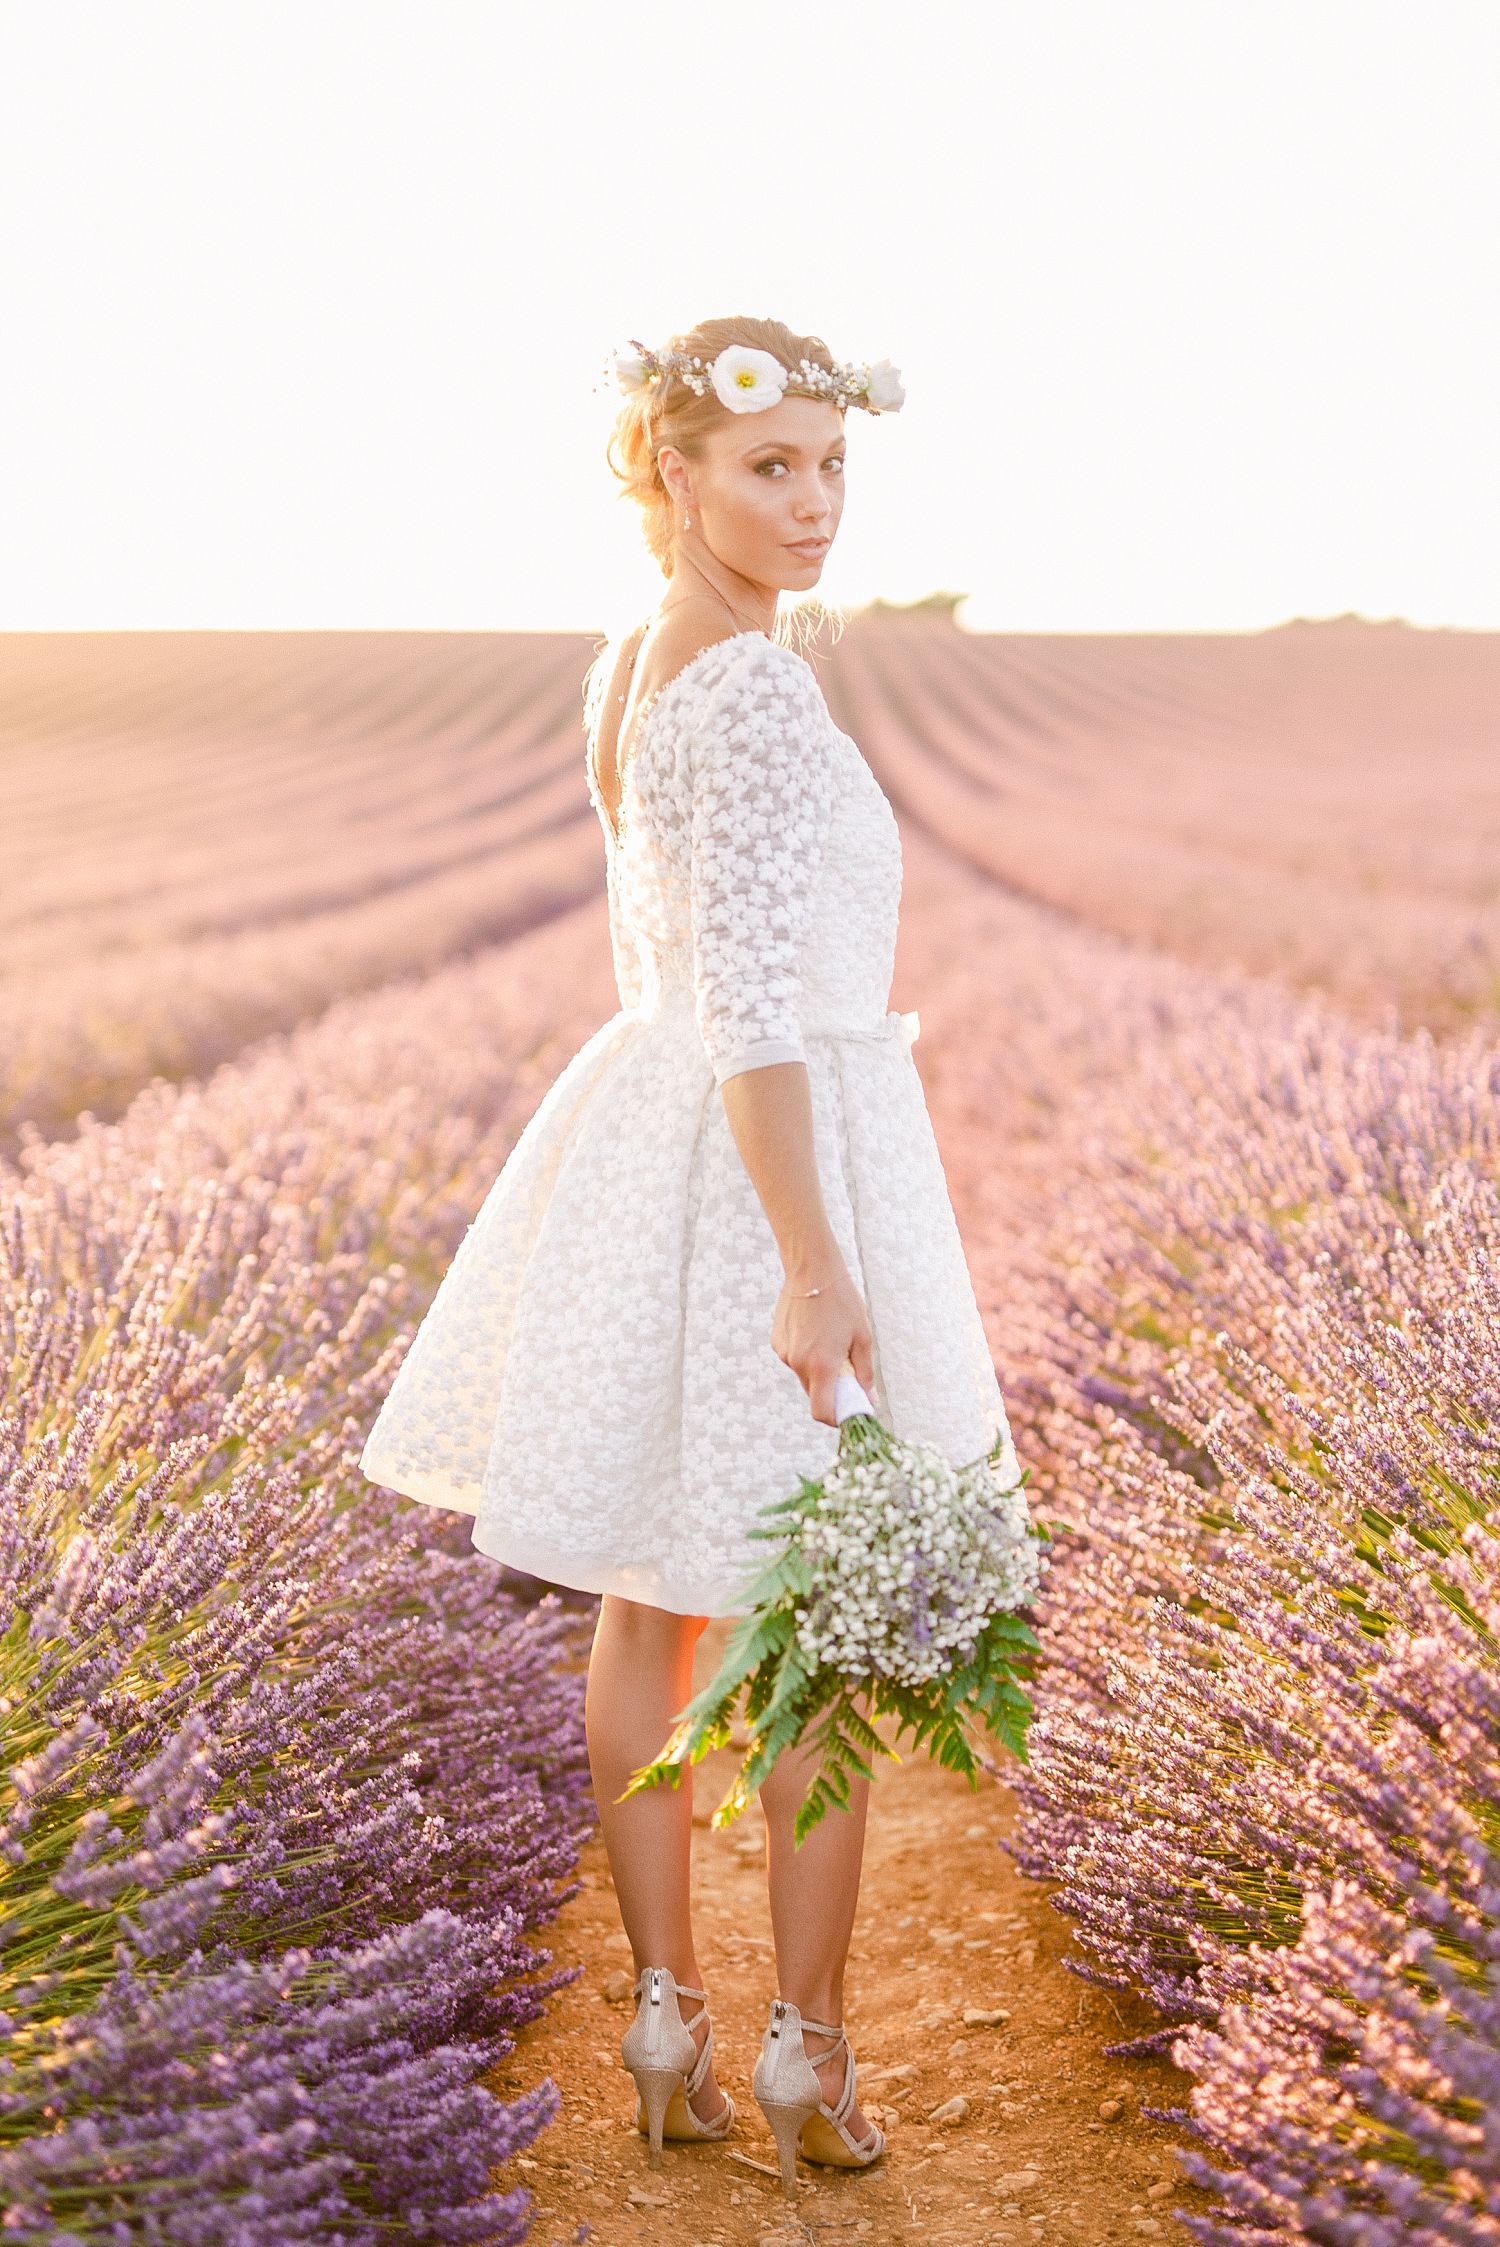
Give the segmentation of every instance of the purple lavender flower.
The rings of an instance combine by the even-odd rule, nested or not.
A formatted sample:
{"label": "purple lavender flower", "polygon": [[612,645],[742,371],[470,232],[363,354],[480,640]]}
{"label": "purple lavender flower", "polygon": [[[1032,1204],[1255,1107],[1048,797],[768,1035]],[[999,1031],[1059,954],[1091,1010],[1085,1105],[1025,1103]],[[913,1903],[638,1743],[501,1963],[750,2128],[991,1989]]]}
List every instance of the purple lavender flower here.
{"label": "purple lavender flower", "polygon": [[[0,1792],[0,2195],[7,2237],[283,2247],[293,2239],[373,2242],[396,2227],[446,2241],[513,2242],[526,2232],[531,2198],[502,2174],[558,2107],[552,2084],[504,2102],[479,2082],[565,1979],[535,1935],[567,1896],[591,1810],[582,1728],[584,1618],[554,1597],[516,1598],[467,1546],[460,1523],[376,1491],[356,1474],[357,1451],[396,1340],[414,1321],[525,1101],[488,1086],[470,1124],[437,1084],[425,1114],[400,1092],[356,1092],[363,1048],[346,1026],[310,1071],[287,1051],[203,1087],[152,1089],[120,1124],[32,1153],[0,1231],[8,1386],[0,1400],[0,1689],[8,1751]],[[435,1147],[443,1178],[418,1185]],[[337,1038],[354,1040],[341,1080]]]}

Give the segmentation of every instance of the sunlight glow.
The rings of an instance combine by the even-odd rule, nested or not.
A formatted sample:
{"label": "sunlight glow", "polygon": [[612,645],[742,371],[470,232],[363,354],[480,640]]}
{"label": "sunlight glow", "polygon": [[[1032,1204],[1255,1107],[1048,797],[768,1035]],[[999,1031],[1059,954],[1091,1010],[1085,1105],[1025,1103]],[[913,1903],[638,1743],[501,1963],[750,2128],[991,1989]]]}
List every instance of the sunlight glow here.
{"label": "sunlight glow", "polygon": [[1239,11],[1171,1],[754,10],[400,4],[11,4],[0,10],[0,284],[7,313],[0,628],[604,628],[644,612],[662,583],[602,458],[612,397],[591,387],[610,346],[733,309],[775,313],[851,359],[893,358],[908,386],[900,416],[850,415],[850,502],[821,590],[839,602],[966,591],[965,622],[996,630],[1246,629],[1331,612],[1500,628],[1500,455],[1494,407],[1493,254],[1500,227],[1500,11],[1488,6],[1269,0]]}

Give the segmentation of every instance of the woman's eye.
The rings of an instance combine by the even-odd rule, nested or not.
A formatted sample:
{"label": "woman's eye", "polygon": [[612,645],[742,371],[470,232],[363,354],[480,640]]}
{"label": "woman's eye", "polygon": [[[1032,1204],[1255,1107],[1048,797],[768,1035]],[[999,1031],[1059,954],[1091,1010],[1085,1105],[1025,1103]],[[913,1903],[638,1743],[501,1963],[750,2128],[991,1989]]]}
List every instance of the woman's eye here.
{"label": "woman's eye", "polygon": [[[787,464],[780,459],[773,458],[755,463],[755,473],[764,474],[773,469],[784,469]],[[842,473],[844,462],[843,456],[831,456],[823,464],[825,468],[833,468]]]}

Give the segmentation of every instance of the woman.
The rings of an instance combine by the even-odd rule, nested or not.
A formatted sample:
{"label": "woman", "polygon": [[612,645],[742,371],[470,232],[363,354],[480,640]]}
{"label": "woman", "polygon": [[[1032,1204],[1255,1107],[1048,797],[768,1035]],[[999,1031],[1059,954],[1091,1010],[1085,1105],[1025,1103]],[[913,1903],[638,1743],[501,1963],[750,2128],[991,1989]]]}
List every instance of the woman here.
{"label": "woman", "polygon": [[[847,1363],[891,1428],[968,1460],[1004,1436],[1003,1477],[1019,1471],[910,1045],[917,1017],[887,1013],[903,870],[891,807],[853,741],[835,728],[811,667],[776,632],[779,596],[815,587],[844,509],[845,409],[895,410],[904,398],[893,368],[835,364],[823,342],[766,319],[720,319],[615,359],[623,403],[609,452],[667,582],[658,612],[595,660],[585,695],[588,791],[604,830],[610,936],[621,1009],[575,1054],[539,1104],[461,1245],[371,1431],[360,1465],[383,1486],[475,1514],[474,1547],[539,1577],[602,1594],[585,1696],[588,1748],[605,1845],[636,1967],[637,2014],[623,2040],[655,2161],[663,2137],[722,2139],[736,2110],[714,2079],[712,2031],[689,1916],[692,1781],[619,1799],[633,1772],[655,1756],[690,1695],[694,1646],[710,1617],[736,1614],[765,1550],[747,1539],[759,1511],[836,1458],[835,1380]],[[784,1755],[762,1788],[778,1987],[753,2081],[790,2175],[794,2158],[867,2166],[885,2146],[854,2100],[855,2059],[843,2030],[842,1981],[859,1891],[868,1785],[794,1848],[792,1822],[810,1775],[807,1754]]]}

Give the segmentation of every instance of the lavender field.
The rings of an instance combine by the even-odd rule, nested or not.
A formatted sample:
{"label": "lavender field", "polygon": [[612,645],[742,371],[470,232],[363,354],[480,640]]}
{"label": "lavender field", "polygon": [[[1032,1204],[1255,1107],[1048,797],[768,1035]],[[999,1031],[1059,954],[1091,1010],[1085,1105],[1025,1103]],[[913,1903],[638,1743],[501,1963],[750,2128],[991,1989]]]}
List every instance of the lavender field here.
{"label": "lavender field", "polygon": [[[616,1004],[577,714],[583,636],[207,635],[37,636],[0,641],[0,1153],[7,1260],[0,1914],[0,2195],[18,2241],[513,2241],[533,2220],[513,2163],[558,2110],[557,2084],[507,2100],[482,2080],[558,1988],[546,1940],[590,1824],[580,1723],[588,1604],[499,1579],[453,1517],[375,1491],[354,1462],[395,1363],[497,1167],[556,1070]],[[907,871],[894,1007],[921,1007],[920,1066],[1033,1499],[1064,1530],[1034,1619],[1044,1652],[1030,1766],[1003,1768],[1024,1809],[1017,1862],[1056,1887],[1080,1977],[1151,2001],[1154,2044],[1191,2073],[1192,2178],[1215,2198],[1175,2221],[1213,2243],[1500,2241],[1500,637],[1338,621],[1228,637],[967,636],[939,616],[867,614],[821,662],[828,696],[898,809]]]}

